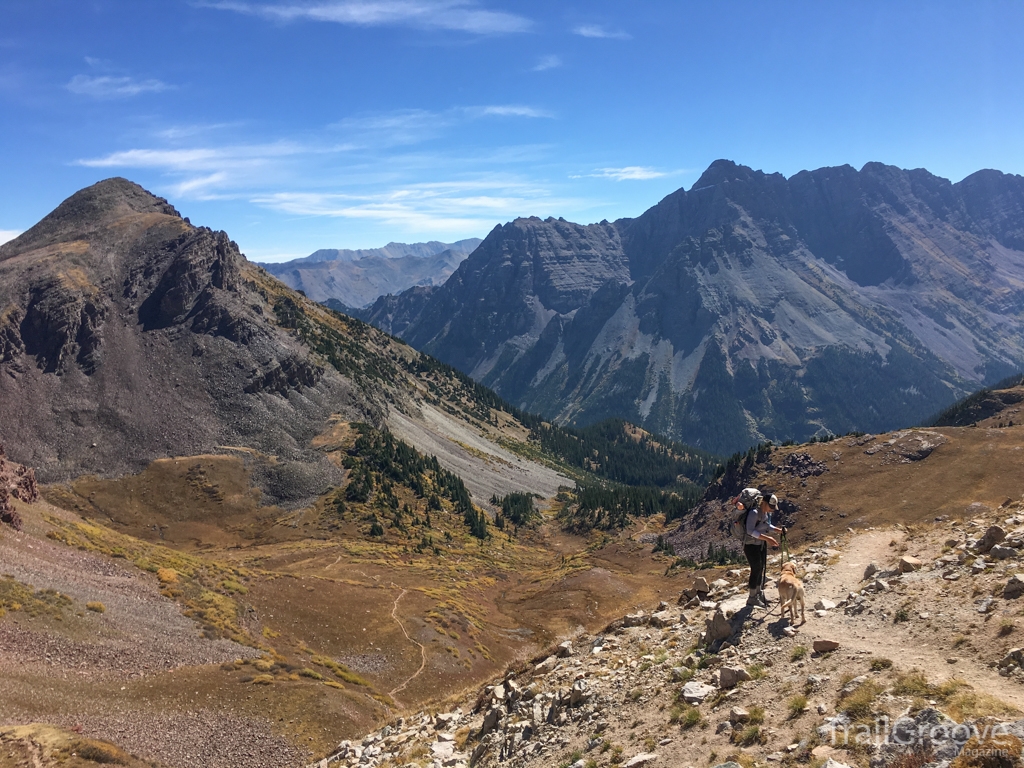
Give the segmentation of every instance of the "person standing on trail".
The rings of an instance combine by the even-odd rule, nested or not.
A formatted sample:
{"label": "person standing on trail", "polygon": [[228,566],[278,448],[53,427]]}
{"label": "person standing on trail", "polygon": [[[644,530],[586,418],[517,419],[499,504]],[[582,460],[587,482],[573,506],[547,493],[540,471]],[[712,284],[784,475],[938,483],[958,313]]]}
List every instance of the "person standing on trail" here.
{"label": "person standing on trail", "polygon": [[778,540],[771,535],[772,532],[780,532],[782,529],[771,524],[771,513],[778,508],[778,499],[774,494],[764,495],[756,488],[746,488],[733,501],[737,510],[746,512],[745,525],[745,533],[743,539],[744,554],[750,566],[750,575],[748,581],[748,606],[768,607],[768,602],[763,592],[767,563],[767,546],[778,547]]}

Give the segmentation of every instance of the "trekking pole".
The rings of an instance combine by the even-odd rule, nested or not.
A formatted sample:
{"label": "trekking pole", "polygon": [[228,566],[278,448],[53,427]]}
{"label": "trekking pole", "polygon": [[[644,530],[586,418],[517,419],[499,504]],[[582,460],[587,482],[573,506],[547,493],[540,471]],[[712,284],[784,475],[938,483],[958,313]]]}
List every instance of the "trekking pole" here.
{"label": "trekking pole", "polygon": [[762,579],[760,591],[763,600],[767,603],[767,599],[765,596],[765,590],[767,582],[768,547],[767,542],[762,542],[763,553],[763,560]]}

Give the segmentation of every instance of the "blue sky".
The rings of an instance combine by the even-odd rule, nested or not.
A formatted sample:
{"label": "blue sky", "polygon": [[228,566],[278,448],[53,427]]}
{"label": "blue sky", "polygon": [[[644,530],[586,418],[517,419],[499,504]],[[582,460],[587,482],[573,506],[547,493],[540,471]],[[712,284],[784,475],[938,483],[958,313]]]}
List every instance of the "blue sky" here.
{"label": "blue sky", "polygon": [[510,2],[478,0],[4,0],[0,14],[0,241],[28,227],[76,190],[108,176],[122,175],[169,199],[194,222],[227,231],[253,260],[281,260],[327,247],[373,247],[387,242],[484,236],[494,225],[521,215],[560,216],[582,223],[638,215],[674,189],[691,186],[710,162],[722,157],[787,177],[803,169],[876,160],[904,167],[922,167],[955,181],[982,167],[1024,174],[1024,2],[604,2]]}

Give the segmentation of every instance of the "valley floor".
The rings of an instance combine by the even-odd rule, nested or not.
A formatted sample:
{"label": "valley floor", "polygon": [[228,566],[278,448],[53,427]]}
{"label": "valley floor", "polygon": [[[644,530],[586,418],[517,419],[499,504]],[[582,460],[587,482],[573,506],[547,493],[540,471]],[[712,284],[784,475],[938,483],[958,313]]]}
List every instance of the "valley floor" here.
{"label": "valley floor", "polygon": [[[327,763],[352,766],[620,766],[707,766],[733,759],[743,766],[766,763],[820,765],[825,759],[877,768],[891,764],[896,754],[883,733],[876,747],[842,740],[861,723],[893,722],[900,715],[934,720],[933,707],[956,722],[1016,722],[1024,709],[1024,673],[1019,668],[1023,610],[1012,583],[1024,538],[1024,503],[963,520],[880,527],[845,534],[796,555],[807,589],[807,623],[781,618],[773,589],[771,610],[746,608],[743,573],[730,570],[699,606],[628,615],[599,634],[583,634],[484,689],[451,712],[410,716],[340,749]],[[998,522],[1011,545],[997,552],[1005,561],[976,553],[973,542]],[[730,618],[722,639],[707,645],[719,612]],[[1024,720],[1010,729],[1024,737]],[[878,571],[865,579],[869,565]],[[832,741],[832,723],[840,736]]]}

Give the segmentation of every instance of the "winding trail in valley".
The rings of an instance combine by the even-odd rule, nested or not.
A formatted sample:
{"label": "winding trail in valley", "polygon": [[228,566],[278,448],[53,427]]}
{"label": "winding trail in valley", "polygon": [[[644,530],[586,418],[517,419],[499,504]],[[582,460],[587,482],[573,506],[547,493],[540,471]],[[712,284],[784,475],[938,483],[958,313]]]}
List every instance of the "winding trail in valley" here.
{"label": "winding trail in valley", "polygon": [[[397,615],[397,610],[399,602],[407,592],[406,588],[401,588],[400,594],[395,598],[391,614],[394,621],[398,624],[407,640],[416,645],[420,649],[421,662],[418,670],[401,684],[389,692],[389,696],[393,697],[405,689],[410,684],[424,671],[426,664],[426,654],[424,645],[411,637],[402,622]],[[397,587],[397,585],[391,585]]]}

